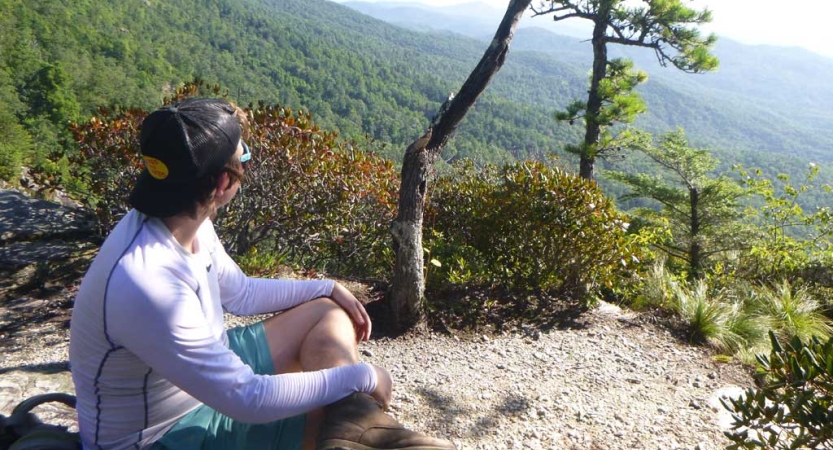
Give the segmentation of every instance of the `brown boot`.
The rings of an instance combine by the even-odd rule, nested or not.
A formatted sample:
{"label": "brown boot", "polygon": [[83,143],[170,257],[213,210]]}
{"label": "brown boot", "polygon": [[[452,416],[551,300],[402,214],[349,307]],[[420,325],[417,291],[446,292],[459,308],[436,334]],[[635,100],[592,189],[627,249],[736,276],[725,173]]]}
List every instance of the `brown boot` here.
{"label": "brown boot", "polygon": [[327,407],[318,440],[317,450],[453,450],[457,448],[449,441],[434,438],[408,430],[393,418],[383,412],[374,398],[367,394],[355,393]]}

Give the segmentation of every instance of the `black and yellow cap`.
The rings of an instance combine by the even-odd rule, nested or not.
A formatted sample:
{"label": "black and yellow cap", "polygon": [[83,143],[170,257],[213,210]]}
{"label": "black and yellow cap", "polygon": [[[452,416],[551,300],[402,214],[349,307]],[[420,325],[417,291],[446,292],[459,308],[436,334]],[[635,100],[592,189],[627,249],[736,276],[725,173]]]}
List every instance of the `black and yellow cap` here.
{"label": "black and yellow cap", "polygon": [[150,216],[163,218],[172,216],[192,207],[198,186],[195,181],[205,176],[219,173],[235,153],[241,137],[241,129],[233,106],[223,100],[207,98],[191,98],[157,110],[146,117],[142,123],[139,138],[144,168],[128,200],[134,208]]}

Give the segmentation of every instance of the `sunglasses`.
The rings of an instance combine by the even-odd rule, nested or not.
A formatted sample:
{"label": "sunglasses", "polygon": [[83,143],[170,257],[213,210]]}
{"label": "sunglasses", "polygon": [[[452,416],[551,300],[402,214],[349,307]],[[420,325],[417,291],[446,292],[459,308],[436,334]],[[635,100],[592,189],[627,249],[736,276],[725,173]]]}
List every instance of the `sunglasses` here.
{"label": "sunglasses", "polygon": [[243,147],[243,153],[241,154],[240,159],[241,164],[245,163],[250,161],[252,157],[252,154],[249,147],[245,142],[241,142]]}

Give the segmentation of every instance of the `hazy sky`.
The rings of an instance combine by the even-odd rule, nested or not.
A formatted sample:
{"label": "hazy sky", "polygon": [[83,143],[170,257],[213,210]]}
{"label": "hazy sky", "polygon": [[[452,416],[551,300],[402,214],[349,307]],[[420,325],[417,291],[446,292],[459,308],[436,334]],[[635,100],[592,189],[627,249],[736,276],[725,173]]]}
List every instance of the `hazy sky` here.
{"label": "hazy sky", "polygon": [[[799,46],[829,57],[833,57],[833,27],[830,23],[833,18],[833,0],[792,0],[786,2],[782,0],[685,0],[698,9],[706,7],[713,11],[713,22],[705,30],[749,44],[766,44],[786,46]],[[508,0],[369,0],[391,2],[413,2],[439,6],[480,1],[504,10]],[[537,4],[540,0],[533,0],[533,4]]]}

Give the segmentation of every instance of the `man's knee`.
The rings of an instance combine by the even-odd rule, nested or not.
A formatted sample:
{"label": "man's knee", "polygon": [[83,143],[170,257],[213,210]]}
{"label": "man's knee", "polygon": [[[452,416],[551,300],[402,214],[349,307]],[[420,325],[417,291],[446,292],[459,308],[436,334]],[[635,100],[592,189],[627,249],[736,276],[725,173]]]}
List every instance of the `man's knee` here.
{"label": "man's knee", "polygon": [[349,316],[336,302],[329,298],[323,297],[312,300],[309,303],[313,304],[318,316],[319,323],[323,321],[331,322],[341,326],[349,326],[352,330],[352,321]]}
{"label": "man's knee", "polygon": [[315,363],[315,367],[332,367],[338,365],[352,364],[358,361],[356,330],[350,317],[339,305],[329,298],[314,299],[316,310],[319,315],[319,319],[317,323],[304,338],[304,345],[306,349],[320,355],[322,354],[337,355],[339,359],[333,359],[325,361],[320,360]]}
{"label": "man's knee", "polygon": [[[325,367],[332,367],[334,363],[323,361],[316,361],[304,366],[302,353],[306,351],[308,356],[310,351],[314,354],[324,349],[346,348],[350,352],[355,352],[355,332],[352,322],[346,313],[339,305],[329,298],[317,298],[266,320],[265,325],[267,341],[271,352],[275,369],[278,373],[293,372],[303,370],[314,370]],[[345,364],[351,361],[345,362],[339,359],[338,364]]]}

